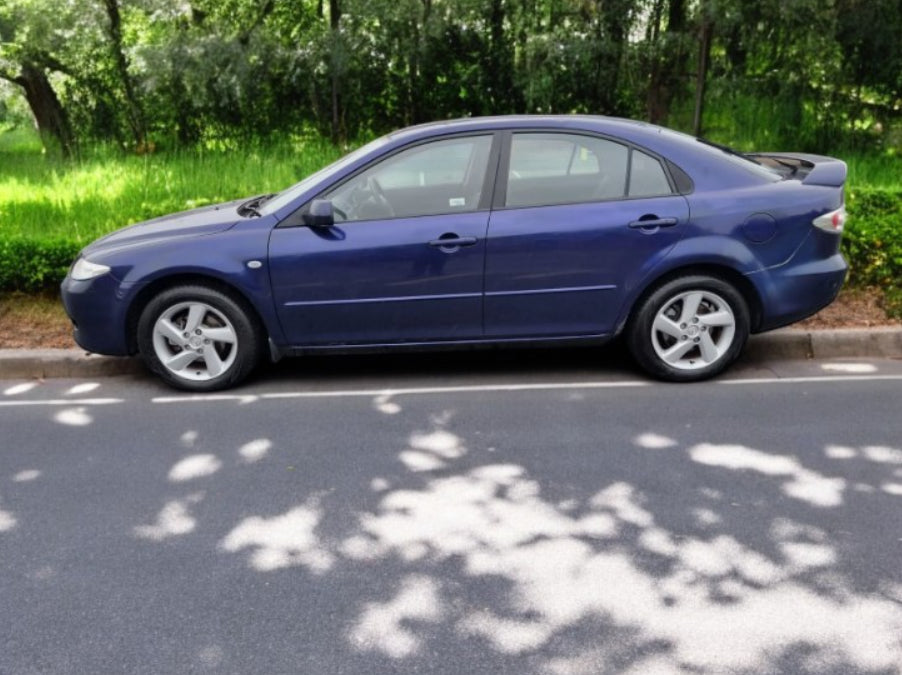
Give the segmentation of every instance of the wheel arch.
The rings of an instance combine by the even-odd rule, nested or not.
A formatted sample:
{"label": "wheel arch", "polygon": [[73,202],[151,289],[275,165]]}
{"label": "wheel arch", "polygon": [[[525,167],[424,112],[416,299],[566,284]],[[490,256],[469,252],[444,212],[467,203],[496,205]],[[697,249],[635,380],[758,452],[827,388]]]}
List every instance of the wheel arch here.
{"label": "wheel arch", "polygon": [[140,289],[130,303],[126,316],[126,337],[129,354],[138,353],[137,335],[138,323],[144,310],[153,298],[160,293],[173,287],[189,285],[203,286],[220,292],[227,295],[240,304],[247,314],[264,343],[269,339],[270,333],[265,322],[253,302],[237,287],[215,277],[197,273],[185,273],[165,276],[152,281]]}
{"label": "wheel arch", "polygon": [[693,275],[703,275],[717,278],[733,286],[741,294],[747,305],[749,312],[750,332],[754,333],[760,325],[763,314],[763,307],[761,298],[757,290],[747,277],[729,266],[713,263],[687,265],[671,269],[648,281],[633,299],[618,329],[619,334],[630,322],[638,309],[649,295],[661,286],[676,278]]}

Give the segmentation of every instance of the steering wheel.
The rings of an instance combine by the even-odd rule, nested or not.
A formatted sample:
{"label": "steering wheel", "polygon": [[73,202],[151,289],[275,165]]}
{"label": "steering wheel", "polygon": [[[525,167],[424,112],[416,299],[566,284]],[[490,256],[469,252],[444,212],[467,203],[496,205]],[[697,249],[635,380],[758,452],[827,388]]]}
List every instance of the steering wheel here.
{"label": "steering wheel", "polygon": [[366,185],[371,197],[386,211],[389,216],[393,216],[395,215],[390,203],[387,199],[381,185],[373,175],[367,177]]}

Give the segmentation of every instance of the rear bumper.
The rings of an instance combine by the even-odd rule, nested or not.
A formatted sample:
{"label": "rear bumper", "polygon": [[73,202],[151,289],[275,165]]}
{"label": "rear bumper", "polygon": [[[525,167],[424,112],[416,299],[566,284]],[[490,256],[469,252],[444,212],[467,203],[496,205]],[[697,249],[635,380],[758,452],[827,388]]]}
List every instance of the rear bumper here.
{"label": "rear bumper", "polygon": [[840,290],[849,267],[839,252],[828,258],[800,263],[794,260],[784,265],[752,274],[748,276],[761,295],[763,311],[759,325],[754,328],[755,333],[767,331],[799,321],[815,313],[834,301]]}
{"label": "rear bumper", "polygon": [[73,336],[77,344],[87,351],[99,354],[119,356],[128,355],[126,328],[127,305],[124,301],[125,289],[112,275],[107,274],[87,281],[76,281],[67,276],[61,284],[61,295],[64,308],[73,324]]}

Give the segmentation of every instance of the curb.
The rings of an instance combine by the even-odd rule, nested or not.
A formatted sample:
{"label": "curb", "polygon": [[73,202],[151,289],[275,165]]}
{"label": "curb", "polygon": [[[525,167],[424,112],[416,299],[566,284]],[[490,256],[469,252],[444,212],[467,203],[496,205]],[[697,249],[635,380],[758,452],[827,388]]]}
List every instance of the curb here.
{"label": "curb", "polygon": [[80,349],[40,349],[36,350],[0,349],[0,379],[66,378],[101,377],[139,373],[145,371],[139,359],[132,357],[110,357],[90,354]]}
{"label": "curb", "polygon": [[[881,358],[902,359],[902,327],[876,327],[878,328],[804,331],[796,329],[782,329],[750,337],[742,357],[744,363],[768,360],[851,358]],[[78,349],[44,349],[36,350],[0,349],[0,379],[67,378],[100,377],[145,373],[146,369],[137,357],[110,357],[90,354]]]}
{"label": "curb", "polygon": [[902,359],[902,327],[874,327],[876,328],[819,330],[807,331],[789,328],[751,336],[743,353],[743,361],[803,359],[858,358],[881,358]]}

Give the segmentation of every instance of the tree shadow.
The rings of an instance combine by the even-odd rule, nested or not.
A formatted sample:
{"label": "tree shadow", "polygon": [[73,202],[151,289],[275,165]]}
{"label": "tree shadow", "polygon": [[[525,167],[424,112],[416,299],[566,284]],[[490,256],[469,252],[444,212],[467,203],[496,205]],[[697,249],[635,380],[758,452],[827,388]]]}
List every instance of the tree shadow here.
{"label": "tree shadow", "polygon": [[[546,673],[695,672],[894,672],[902,656],[902,581],[898,564],[902,454],[890,428],[862,431],[823,416],[823,400],[778,386],[768,393],[787,402],[762,424],[718,425],[710,386],[622,390],[372,396],[343,400],[188,402],[134,406],[83,406],[82,417],[36,410],[28,423],[8,428],[0,480],[0,505],[16,522],[0,534],[4,547],[2,592],[24,619],[6,628],[0,669],[152,670],[156,672],[211,669],[229,672],[529,672]],[[58,647],[45,649],[48,631]]]}

